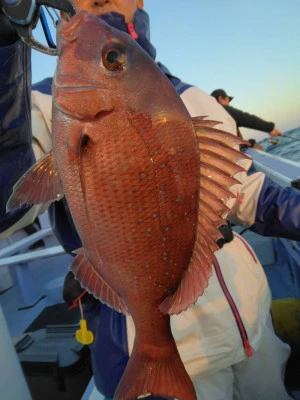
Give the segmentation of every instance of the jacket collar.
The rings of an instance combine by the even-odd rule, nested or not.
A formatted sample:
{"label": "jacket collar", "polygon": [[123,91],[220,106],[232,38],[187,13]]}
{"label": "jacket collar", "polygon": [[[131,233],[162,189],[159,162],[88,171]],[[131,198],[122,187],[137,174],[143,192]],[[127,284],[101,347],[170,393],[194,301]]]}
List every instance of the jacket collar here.
{"label": "jacket collar", "polygon": [[[150,39],[150,27],[149,16],[143,9],[139,9],[134,13],[133,28],[137,36],[136,41],[154,60],[156,56],[156,51],[155,47],[151,44]],[[106,23],[115,28],[124,32],[131,34],[131,26],[125,22],[124,16],[120,14],[115,12],[110,12],[112,13],[107,13],[100,16]]]}

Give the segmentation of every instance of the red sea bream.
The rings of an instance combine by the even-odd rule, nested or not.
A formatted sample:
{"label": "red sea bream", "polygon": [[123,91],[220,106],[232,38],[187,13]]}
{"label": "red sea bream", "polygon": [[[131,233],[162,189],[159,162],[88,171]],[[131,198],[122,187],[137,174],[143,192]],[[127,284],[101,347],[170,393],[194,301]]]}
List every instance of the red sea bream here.
{"label": "red sea bream", "polygon": [[98,18],[81,11],[59,28],[59,57],[53,85],[53,150],[33,167],[16,185],[8,205],[10,210],[21,205],[54,201],[66,197],[82,243],[70,268],[83,287],[103,302],[121,312],[131,314],[136,328],[134,348],[127,367],[116,391],[114,399],[133,399],[148,393],[185,400],[196,400],[195,390],[180,358],[170,327],[170,315],[179,313],[194,303],[208,285],[214,251],[218,249],[216,242],[221,236],[218,230],[229,210],[224,203],[233,196],[229,189],[238,182],[232,176],[243,169],[237,165],[244,156],[233,148],[242,140],[214,128],[216,122],[200,117],[192,119],[174,88],[155,63],[130,36],[107,25]]}

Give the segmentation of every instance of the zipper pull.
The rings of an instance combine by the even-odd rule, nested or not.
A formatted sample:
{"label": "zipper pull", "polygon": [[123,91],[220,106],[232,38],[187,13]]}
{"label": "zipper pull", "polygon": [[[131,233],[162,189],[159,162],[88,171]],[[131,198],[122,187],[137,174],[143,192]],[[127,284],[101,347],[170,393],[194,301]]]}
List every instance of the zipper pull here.
{"label": "zipper pull", "polygon": [[136,40],[138,39],[138,35],[135,30],[134,28],[134,24],[132,23],[128,23],[127,26],[128,31],[131,37]]}
{"label": "zipper pull", "polygon": [[81,319],[80,322],[80,329],[75,331],[77,332],[75,333],[77,341],[83,344],[84,344],[88,345],[93,343],[94,341],[94,337],[93,332],[87,329],[87,324],[85,319]]}
{"label": "zipper pull", "polygon": [[245,339],[243,344],[244,346],[245,351],[247,356],[249,357],[253,356],[253,352],[248,339]]}
{"label": "zipper pull", "polygon": [[243,199],[240,192],[237,192],[236,197],[239,204],[242,204],[243,203]]}
{"label": "zipper pull", "polygon": [[83,310],[81,302],[81,301],[80,297],[78,301],[79,303],[80,311],[81,315],[80,324],[80,329],[78,330],[76,330],[75,335],[77,341],[82,344],[88,345],[93,343],[94,341],[94,336],[93,332],[87,329],[87,323],[85,319],[84,318]]}

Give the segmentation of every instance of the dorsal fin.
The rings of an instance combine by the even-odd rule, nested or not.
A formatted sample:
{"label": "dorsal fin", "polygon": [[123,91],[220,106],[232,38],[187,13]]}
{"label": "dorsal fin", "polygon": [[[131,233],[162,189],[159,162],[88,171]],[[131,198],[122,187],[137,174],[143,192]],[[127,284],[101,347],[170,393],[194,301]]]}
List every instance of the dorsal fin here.
{"label": "dorsal fin", "polygon": [[220,200],[210,192],[205,190],[204,188],[201,188],[200,198],[199,207],[201,203],[205,203],[211,210],[214,213],[219,216],[223,219],[227,217],[230,212],[230,208],[229,208]]}
{"label": "dorsal fin", "polygon": [[12,195],[10,197],[7,204],[7,211],[22,207],[23,205],[42,204],[59,200],[64,196],[61,181],[59,177],[54,158],[51,152],[49,154],[43,157],[24,174],[14,186]]}
{"label": "dorsal fin", "polygon": [[201,162],[200,171],[201,176],[203,176],[219,184],[222,188],[229,189],[235,185],[240,183],[238,180],[230,176],[225,173],[220,169],[210,165],[204,162]]}
{"label": "dorsal fin", "polygon": [[222,170],[224,172],[229,176],[233,176],[240,172],[244,171],[244,167],[243,169],[240,165],[235,164],[230,161],[227,160],[221,156],[215,153],[205,150],[201,149],[201,162],[204,162],[209,165],[217,168]]}
{"label": "dorsal fin", "polygon": [[199,144],[200,152],[203,150],[209,151],[215,154],[217,158],[218,157],[222,157],[222,158],[235,164],[240,160],[243,159],[248,159],[249,157],[245,155],[241,158],[241,152],[234,149],[219,141],[215,140],[211,138],[209,139],[205,138],[201,139],[199,136],[198,141],[199,139]]}
{"label": "dorsal fin", "polygon": [[175,292],[165,298],[159,307],[161,312],[171,314],[177,314],[186,309],[198,299],[208,285],[208,280],[212,273],[212,269],[211,265],[214,258],[214,252],[219,248],[217,244],[218,239],[223,237],[218,229],[222,225],[228,224],[224,218],[231,211],[226,205],[227,200],[236,196],[229,190],[234,186],[240,184],[233,176],[245,170],[238,164],[240,161],[249,157],[232,148],[245,142],[239,138],[226,132],[213,128],[216,121],[206,121],[202,117],[192,118],[196,137],[199,143],[200,153],[199,167],[200,171],[199,212],[196,240],[192,257],[188,268],[183,275],[181,282]]}

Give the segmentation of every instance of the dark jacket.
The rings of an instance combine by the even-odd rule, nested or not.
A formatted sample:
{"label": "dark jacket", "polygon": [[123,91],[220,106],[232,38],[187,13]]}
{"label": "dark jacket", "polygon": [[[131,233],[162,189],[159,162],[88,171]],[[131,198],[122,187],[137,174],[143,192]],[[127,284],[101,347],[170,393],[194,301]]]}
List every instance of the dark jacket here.
{"label": "dark jacket", "polygon": [[269,133],[274,129],[275,125],[273,122],[268,122],[256,116],[242,111],[235,108],[231,106],[223,106],[230,115],[235,121],[236,123],[238,128],[241,127],[249,128]]}
{"label": "dark jacket", "polygon": [[30,50],[19,41],[14,44],[7,46],[0,46],[0,194],[0,232],[4,231],[20,219],[28,210],[28,208],[24,208],[8,213],[6,211],[6,204],[11,194],[14,185],[35,161],[31,145],[32,141],[31,130],[31,119],[30,114],[31,110],[30,93],[31,72],[30,55]]}

